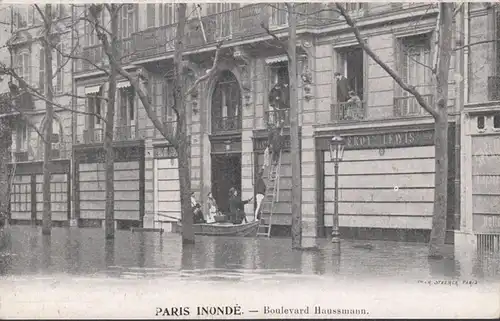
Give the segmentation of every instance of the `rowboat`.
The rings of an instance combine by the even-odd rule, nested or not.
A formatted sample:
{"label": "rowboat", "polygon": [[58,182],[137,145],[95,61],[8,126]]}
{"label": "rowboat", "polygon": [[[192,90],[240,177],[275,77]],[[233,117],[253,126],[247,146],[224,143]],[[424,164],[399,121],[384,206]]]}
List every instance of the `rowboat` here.
{"label": "rowboat", "polygon": [[220,223],[210,223],[194,224],[194,233],[197,235],[224,236],[249,236],[251,237],[256,236],[259,224],[259,221],[253,221],[248,223],[242,224],[233,224],[228,222]]}

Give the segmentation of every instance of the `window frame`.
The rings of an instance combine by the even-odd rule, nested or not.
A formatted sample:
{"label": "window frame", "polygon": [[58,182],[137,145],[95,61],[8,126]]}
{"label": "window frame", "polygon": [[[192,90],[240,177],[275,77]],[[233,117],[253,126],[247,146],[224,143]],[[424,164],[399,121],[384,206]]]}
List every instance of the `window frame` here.
{"label": "window frame", "polygon": [[64,62],[64,58],[61,52],[64,52],[64,47],[65,47],[63,42],[59,42],[56,46],[57,50],[55,50],[55,67],[56,67],[54,76],[55,80],[54,92],[57,93],[62,93],[64,88],[64,67],[60,67],[63,66]]}
{"label": "window frame", "polygon": [[17,73],[26,83],[31,85],[31,67],[32,63],[31,58],[31,52],[28,50],[22,50],[17,53],[16,66],[15,68]]}

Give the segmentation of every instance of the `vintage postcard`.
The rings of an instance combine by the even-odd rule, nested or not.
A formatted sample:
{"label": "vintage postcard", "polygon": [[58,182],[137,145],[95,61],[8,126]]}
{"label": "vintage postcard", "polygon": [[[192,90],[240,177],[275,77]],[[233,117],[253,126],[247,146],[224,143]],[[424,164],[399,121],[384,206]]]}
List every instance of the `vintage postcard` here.
{"label": "vintage postcard", "polygon": [[154,1],[122,2],[0,2],[0,319],[48,318],[67,319],[98,318],[212,319],[459,318],[500,318],[500,5],[495,2],[169,2]]}

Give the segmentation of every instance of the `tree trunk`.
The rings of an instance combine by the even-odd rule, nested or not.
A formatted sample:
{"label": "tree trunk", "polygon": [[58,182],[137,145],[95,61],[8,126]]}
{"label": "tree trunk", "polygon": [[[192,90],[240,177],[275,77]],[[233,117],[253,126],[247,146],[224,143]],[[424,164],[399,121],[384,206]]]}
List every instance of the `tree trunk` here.
{"label": "tree trunk", "polygon": [[447,206],[448,194],[448,112],[447,108],[448,90],[448,82],[451,52],[452,27],[453,13],[453,3],[440,3],[440,10],[441,22],[439,28],[439,42],[438,47],[439,53],[436,74],[436,108],[438,115],[435,119],[435,172],[434,209],[432,221],[432,227],[429,245],[429,257],[439,258],[444,256],[444,247],[446,231]]}
{"label": "tree trunk", "polygon": [[[112,67],[110,69],[108,95],[108,99],[106,115],[105,133],[104,140],[105,166],[105,193],[106,197],[105,206],[105,239],[114,239],[115,233],[114,206],[114,156],[113,143],[114,121],[115,107],[116,85],[116,79],[117,73],[116,68]],[[110,14],[111,18],[111,47],[114,57],[118,57],[117,48],[118,22],[117,4],[111,4],[111,10]]]}
{"label": "tree trunk", "polygon": [[185,34],[186,6],[185,2],[178,4],[178,21],[174,57],[174,71],[175,75],[174,96],[175,106],[178,112],[177,127],[177,148],[179,171],[179,182],[181,202],[182,228],[182,240],[183,244],[193,244],[195,240],[193,225],[193,216],[190,198],[191,191],[190,162],[189,163],[191,153],[190,138],[187,134],[187,116],[184,95],[185,91],[183,77],[183,55]]}
{"label": "tree trunk", "polygon": [[[0,121],[0,227],[3,226],[8,217],[10,200],[10,184],[11,178],[9,175],[10,149],[12,142],[12,120],[8,118],[2,118]],[[11,113],[10,104],[2,99],[0,102],[0,114]]]}
{"label": "tree trunk", "polygon": [[51,102],[53,101],[52,76],[53,72],[52,67],[51,26],[52,16],[50,4],[45,4],[45,20],[46,18],[44,37],[45,71],[45,91],[47,100],[45,105],[46,111],[44,126],[44,136],[43,181],[42,189],[43,193],[43,210],[42,233],[44,235],[50,235],[51,233],[52,222],[51,215],[51,175],[50,171],[51,165],[51,141],[53,130],[53,106]]}
{"label": "tree trunk", "polygon": [[301,223],[301,174],[299,130],[298,117],[299,119],[298,104],[297,77],[297,65],[296,44],[297,40],[296,33],[296,24],[295,3],[287,3],[288,13],[289,34],[288,47],[289,60],[288,64],[289,74],[290,98],[290,133],[291,147],[292,189],[292,248],[297,249],[301,247],[302,228]]}

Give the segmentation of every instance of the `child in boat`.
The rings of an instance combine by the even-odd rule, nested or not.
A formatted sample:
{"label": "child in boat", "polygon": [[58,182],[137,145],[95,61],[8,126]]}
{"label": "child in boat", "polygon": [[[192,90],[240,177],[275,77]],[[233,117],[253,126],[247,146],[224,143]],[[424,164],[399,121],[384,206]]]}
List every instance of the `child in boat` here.
{"label": "child in boat", "polygon": [[215,200],[211,192],[209,192],[207,196],[208,197],[208,201],[209,211],[207,217],[207,223],[211,223],[215,222],[215,216],[220,214]]}

